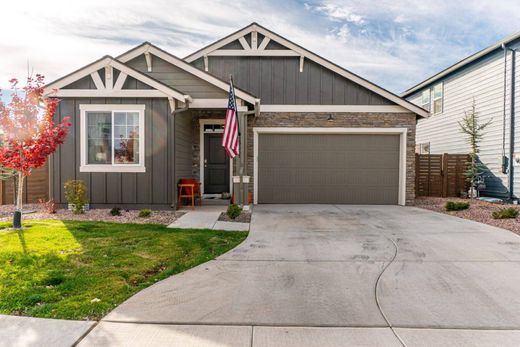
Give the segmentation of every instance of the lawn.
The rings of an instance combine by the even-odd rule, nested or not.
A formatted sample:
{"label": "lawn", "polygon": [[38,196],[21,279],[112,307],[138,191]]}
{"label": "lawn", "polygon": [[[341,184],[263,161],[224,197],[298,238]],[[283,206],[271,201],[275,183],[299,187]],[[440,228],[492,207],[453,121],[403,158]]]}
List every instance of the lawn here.
{"label": "lawn", "polygon": [[205,262],[233,248],[245,239],[247,232],[231,232],[208,230],[189,230],[169,229],[162,225],[122,224],[99,222],[59,221],[24,221],[25,230],[21,232],[2,230],[10,227],[10,223],[0,223],[0,313],[6,314],[67,319],[99,319],[133,294],[157,281]]}

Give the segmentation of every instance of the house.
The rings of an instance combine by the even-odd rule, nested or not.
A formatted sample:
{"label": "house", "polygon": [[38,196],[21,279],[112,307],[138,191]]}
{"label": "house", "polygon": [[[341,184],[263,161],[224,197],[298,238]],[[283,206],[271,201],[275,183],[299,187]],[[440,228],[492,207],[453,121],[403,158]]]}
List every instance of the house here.
{"label": "house", "polygon": [[418,121],[416,139],[418,152],[437,154],[447,153],[458,154],[469,153],[470,148],[466,136],[462,134],[458,123],[471,108],[474,102],[481,123],[491,122],[485,129],[481,144],[479,159],[485,167],[483,176],[486,187],[482,192],[483,195],[512,199],[520,194],[520,170],[516,170],[515,151],[520,148],[515,133],[515,111],[518,107],[515,89],[515,82],[518,78],[518,73],[515,67],[515,50],[520,46],[520,32],[494,44],[468,57],[406,90],[401,96],[430,112],[430,116]]}
{"label": "house", "polygon": [[229,89],[229,75],[233,76],[239,113],[247,120],[247,131],[241,132],[248,146],[241,152],[245,165],[245,183],[255,203],[412,204],[414,199],[414,157],[416,120],[428,115],[425,110],[323,58],[257,24],[254,23],[181,59],[147,42],[115,58],[106,56],[46,86],[46,93],[62,100],[55,116],[57,120],[70,115],[73,124],[70,136],[51,159],[51,194],[58,203],[65,203],[63,184],[68,179],[81,179],[87,183],[90,203],[95,207],[109,206],[167,208],[175,205],[178,181],[182,178],[200,178],[205,197],[232,191],[238,172],[234,162],[228,158],[220,145]]}

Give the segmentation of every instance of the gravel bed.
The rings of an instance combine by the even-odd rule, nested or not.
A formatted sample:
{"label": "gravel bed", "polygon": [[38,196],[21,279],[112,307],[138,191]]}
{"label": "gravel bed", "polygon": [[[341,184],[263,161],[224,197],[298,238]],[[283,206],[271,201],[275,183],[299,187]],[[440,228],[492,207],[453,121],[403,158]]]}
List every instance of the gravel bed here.
{"label": "gravel bed", "polygon": [[[479,222],[490,225],[509,230],[520,235],[520,219],[494,219],[491,213],[505,207],[513,207],[520,210],[520,206],[509,204],[490,203],[483,201],[470,199],[452,198],[420,197],[415,199],[415,206],[421,208],[443,213]],[[447,201],[458,201],[469,202],[470,206],[469,209],[460,211],[446,211],[444,206]]]}
{"label": "gravel bed", "polygon": [[[121,216],[114,216],[110,215],[110,209],[92,209],[82,214],[75,214],[65,209],[58,209],[56,214],[49,214],[40,204],[27,204],[23,206],[24,213],[22,219],[31,220],[64,220],[87,221],[101,221],[119,223],[152,224],[160,224],[169,225],[184,213],[171,210],[165,210],[153,211],[151,216],[144,218],[138,216],[140,210],[121,210]],[[0,221],[11,221],[14,209],[13,205],[0,205]]]}
{"label": "gravel bed", "polygon": [[237,218],[233,219],[229,218],[226,213],[227,212],[222,212],[218,219],[220,221],[233,222],[246,223],[250,223],[251,218],[251,214],[252,213],[243,211]]}

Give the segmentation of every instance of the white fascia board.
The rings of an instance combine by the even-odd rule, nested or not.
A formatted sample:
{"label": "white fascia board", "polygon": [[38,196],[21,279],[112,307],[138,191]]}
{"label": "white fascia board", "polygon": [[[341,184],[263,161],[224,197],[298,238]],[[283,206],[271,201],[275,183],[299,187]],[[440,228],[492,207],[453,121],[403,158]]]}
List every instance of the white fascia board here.
{"label": "white fascia board", "polygon": [[260,112],[326,112],[335,113],[340,112],[363,113],[410,113],[411,111],[399,105],[266,105],[262,104],[260,107]]}
{"label": "white fascia board", "polygon": [[136,90],[128,90],[124,89],[119,90],[115,89],[109,90],[83,89],[59,89],[56,93],[51,95],[58,97],[130,97],[134,98],[145,97],[168,97],[169,95],[161,91],[152,89]]}
{"label": "white fascia board", "polygon": [[307,50],[302,48],[286,39],[255,24],[253,24],[222,40],[186,57],[184,61],[191,62],[199,58],[204,55],[208,55],[226,44],[235,40],[253,31],[255,31],[285,46],[299,55],[317,63],[342,76],[398,104],[423,117],[429,116],[429,113],[425,110],[378,86],[346,70]]}
{"label": "white fascia board", "polygon": [[[133,51],[128,52],[117,58],[124,63],[146,52],[148,52],[169,63],[213,85],[226,91],[229,91],[229,84],[191,65],[185,61],[159,49],[152,45],[146,44]],[[235,89],[235,95],[243,100],[255,105],[256,98],[255,97],[236,88]]]}
{"label": "white fascia board", "polygon": [[[219,109],[221,108],[226,109],[228,105],[228,99],[193,99],[193,101],[189,104],[189,108],[192,109],[205,109],[205,108],[209,109],[214,108]],[[248,110],[246,106],[237,106],[237,110],[241,112],[244,111],[244,112]]]}

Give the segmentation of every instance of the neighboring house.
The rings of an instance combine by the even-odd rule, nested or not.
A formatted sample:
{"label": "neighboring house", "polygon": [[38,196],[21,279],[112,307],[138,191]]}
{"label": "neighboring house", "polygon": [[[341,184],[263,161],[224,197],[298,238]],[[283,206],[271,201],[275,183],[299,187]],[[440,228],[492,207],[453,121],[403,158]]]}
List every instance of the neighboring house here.
{"label": "neighboring house", "polygon": [[68,179],[81,179],[87,182],[90,202],[94,207],[110,206],[167,208],[175,205],[179,178],[199,178],[205,196],[232,191],[232,177],[238,173],[220,145],[229,87],[229,76],[233,75],[239,112],[253,111],[248,116],[247,134],[246,169],[251,193],[255,203],[412,204],[414,199],[414,156],[416,119],[428,115],[423,109],[318,56],[257,24],[254,23],[182,59],[160,49],[149,43],[144,43],[116,58],[106,56],[48,85],[46,93],[58,88],[57,97],[62,98],[56,118],[72,115],[72,133],[51,160],[51,194],[58,203],[65,203],[63,184]]}
{"label": "neighboring house", "polygon": [[[515,109],[518,109],[518,88],[515,89],[515,82],[518,78],[518,70],[514,69],[515,57],[511,50],[520,47],[520,32],[466,58],[407,90],[401,96],[430,112],[430,116],[418,121],[416,141],[418,152],[437,154],[446,153],[459,154],[470,153],[466,135],[461,134],[459,123],[466,112],[470,110],[474,100],[481,124],[492,121],[485,130],[481,145],[480,160],[487,168],[484,173],[486,188],[484,195],[506,198],[520,194],[520,170],[515,170],[516,162],[508,160],[515,157],[514,152],[520,149],[518,140],[510,130],[515,129],[514,116]],[[513,136],[513,147],[509,147]],[[516,96],[511,99],[512,94]]]}

